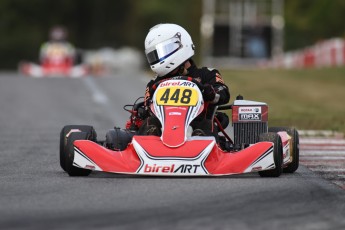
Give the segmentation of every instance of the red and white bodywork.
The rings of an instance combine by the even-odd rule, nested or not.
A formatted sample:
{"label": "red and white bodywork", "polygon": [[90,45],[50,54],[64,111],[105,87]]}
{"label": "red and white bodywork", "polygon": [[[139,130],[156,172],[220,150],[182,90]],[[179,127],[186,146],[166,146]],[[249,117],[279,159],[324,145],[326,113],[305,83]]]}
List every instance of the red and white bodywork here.
{"label": "red and white bodywork", "polygon": [[19,71],[26,76],[34,77],[38,78],[45,77],[68,77],[75,78],[87,76],[88,72],[88,68],[84,65],[72,65],[69,63],[64,63],[54,64],[50,63],[42,65],[35,64],[35,63],[28,62],[24,62],[20,64]]}
{"label": "red and white bodywork", "polygon": [[[239,151],[227,152],[223,151],[217,144],[214,137],[188,136],[187,130],[192,120],[200,114],[204,108],[204,104],[201,92],[197,85],[193,82],[175,79],[162,82],[157,88],[154,94],[151,109],[160,121],[162,125],[162,133],[161,137],[153,136],[134,136],[131,142],[124,151],[114,151],[88,140],[76,140],[74,143],[74,158],[73,165],[81,168],[114,173],[169,176],[200,176],[209,175],[214,176],[236,174],[267,170],[275,168],[272,142],[260,142],[252,144],[250,146]],[[289,138],[284,131],[281,136],[283,141],[284,152],[289,152]],[[284,157],[288,159],[288,154]]]}

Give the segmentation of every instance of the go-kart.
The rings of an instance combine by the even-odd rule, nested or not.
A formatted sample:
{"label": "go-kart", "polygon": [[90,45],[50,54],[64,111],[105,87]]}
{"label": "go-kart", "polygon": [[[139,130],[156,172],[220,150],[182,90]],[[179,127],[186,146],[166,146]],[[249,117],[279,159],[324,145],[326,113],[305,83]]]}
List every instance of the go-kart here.
{"label": "go-kart", "polygon": [[49,54],[42,58],[41,63],[39,64],[23,61],[19,63],[19,72],[24,75],[27,76],[39,78],[42,77],[71,77],[73,78],[86,76],[88,73],[88,67],[83,64],[78,64],[78,65],[74,63],[74,57],[73,57],[65,51],[66,47],[56,44],[51,47]]}
{"label": "go-kart", "polygon": [[[192,136],[190,130],[190,124],[203,110],[206,105],[202,95],[202,84],[189,77],[180,77],[155,84],[152,93],[153,97],[150,109],[159,120],[162,126],[160,136],[152,135],[138,135],[136,127],[144,117],[142,114],[146,113],[143,107],[143,102],[136,102],[130,110],[125,106],[126,110],[131,112],[130,121],[126,129],[115,128],[108,131],[106,135],[106,140],[98,141],[96,132],[92,126],[82,125],[70,125],[63,128],[60,134],[60,166],[71,176],[87,176],[93,171],[100,171],[112,173],[144,175],[175,176],[216,176],[256,172],[263,177],[278,177],[283,172],[292,173],[297,170],[299,163],[299,137],[296,128],[276,127],[268,128],[268,108],[267,103],[245,100],[239,95],[231,105],[224,105],[216,107],[213,118],[217,132],[217,139],[213,136]],[[227,110],[232,112],[231,128],[233,132],[233,139],[226,133],[222,124],[217,117],[217,114]]]}

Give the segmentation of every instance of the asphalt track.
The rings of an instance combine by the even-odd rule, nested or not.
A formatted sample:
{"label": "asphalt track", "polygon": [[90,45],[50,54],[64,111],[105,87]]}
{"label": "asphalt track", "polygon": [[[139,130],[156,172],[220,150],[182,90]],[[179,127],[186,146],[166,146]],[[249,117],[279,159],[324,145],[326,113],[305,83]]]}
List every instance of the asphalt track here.
{"label": "asphalt track", "polygon": [[3,73],[0,77],[0,229],[162,229],[323,229],[345,229],[345,191],[302,165],[295,174],[285,174],[278,178],[260,178],[257,174],[212,178],[173,178],[125,176],[94,173],[85,178],[71,178],[60,169],[58,155],[60,129],[67,124],[92,124],[102,139],[106,131],[114,126],[122,126],[129,115],[121,109],[123,105],[131,102],[143,93],[146,79],[138,73],[128,73],[118,74],[110,78],[67,79],[58,78],[50,79],[36,79],[26,78],[13,74]]}

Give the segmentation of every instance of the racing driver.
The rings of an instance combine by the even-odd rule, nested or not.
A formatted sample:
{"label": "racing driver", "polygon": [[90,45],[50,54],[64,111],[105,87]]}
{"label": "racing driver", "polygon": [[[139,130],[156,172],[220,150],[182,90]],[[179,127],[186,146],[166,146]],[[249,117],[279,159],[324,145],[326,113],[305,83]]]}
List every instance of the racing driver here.
{"label": "racing driver", "polygon": [[[195,47],[190,35],[185,29],[178,25],[174,24],[158,24],[150,29],[145,40],[145,53],[149,64],[152,70],[156,75],[155,79],[151,80],[147,85],[144,100],[144,104],[147,111],[153,95],[150,94],[151,87],[156,83],[178,76],[187,76],[193,78],[205,86],[202,92],[205,103],[205,109],[191,124],[193,131],[192,136],[209,136],[213,135],[217,138],[217,130],[214,130],[213,123],[211,120],[215,105],[219,105],[228,103],[230,99],[229,89],[225,84],[218,70],[204,67],[198,68],[193,60],[191,59],[194,54]],[[139,130],[139,135],[161,135],[161,125],[158,119],[151,112],[150,114],[144,121]]]}

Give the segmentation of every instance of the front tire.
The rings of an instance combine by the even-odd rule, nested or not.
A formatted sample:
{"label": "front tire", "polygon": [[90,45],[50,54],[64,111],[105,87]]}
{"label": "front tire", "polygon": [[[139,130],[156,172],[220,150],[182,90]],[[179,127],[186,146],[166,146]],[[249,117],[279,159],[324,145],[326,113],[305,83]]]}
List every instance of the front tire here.
{"label": "front tire", "polygon": [[97,136],[95,131],[93,127],[92,126],[82,125],[68,125],[63,127],[60,133],[60,155],[59,153],[60,159],[60,165],[63,170],[66,171],[66,168],[65,161],[66,163],[65,154],[67,142],[67,136],[71,131],[72,130],[77,130],[83,132],[89,133],[91,135],[90,140],[95,141],[96,141]]}
{"label": "front tire", "polygon": [[264,133],[260,135],[259,140],[261,142],[273,142],[274,146],[273,152],[275,167],[276,168],[264,171],[260,171],[258,172],[261,177],[279,177],[283,171],[282,167],[283,157],[283,153],[281,137],[276,133],[270,132],[268,133]]}
{"label": "front tire", "polygon": [[269,132],[276,132],[284,131],[288,133],[291,137],[291,141],[290,144],[292,160],[290,164],[285,168],[283,170],[284,173],[293,173],[298,169],[299,165],[299,134],[297,130],[295,128],[291,127],[271,127],[267,130],[269,130]]}
{"label": "front tire", "polygon": [[68,136],[65,154],[65,163],[66,171],[69,175],[70,176],[88,176],[91,172],[91,170],[81,168],[73,166],[74,154],[74,141],[79,140],[89,140],[89,136],[88,133],[84,132],[73,132]]}

